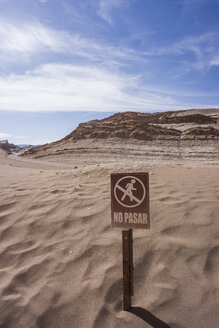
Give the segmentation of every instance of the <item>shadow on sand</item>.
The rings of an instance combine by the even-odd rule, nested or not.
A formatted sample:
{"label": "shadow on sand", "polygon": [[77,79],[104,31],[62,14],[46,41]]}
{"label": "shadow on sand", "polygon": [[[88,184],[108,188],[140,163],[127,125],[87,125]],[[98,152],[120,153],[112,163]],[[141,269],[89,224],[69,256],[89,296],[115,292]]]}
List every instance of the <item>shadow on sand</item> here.
{"label": "shadow on sand", "polygon": [[147,310],[143,308],[139,307],[133,307],[129,309],[128,312],[135,314],[135,315],[143,320],[147,323],[151,325],[154,328],[171,328],[170,326],[156,317],[151,313]]}

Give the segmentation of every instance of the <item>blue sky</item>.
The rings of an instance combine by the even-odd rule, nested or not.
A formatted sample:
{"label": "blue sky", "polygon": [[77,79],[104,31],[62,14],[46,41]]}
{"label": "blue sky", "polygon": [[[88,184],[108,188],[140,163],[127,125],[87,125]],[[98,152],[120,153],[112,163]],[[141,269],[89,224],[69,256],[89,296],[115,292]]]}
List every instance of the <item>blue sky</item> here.
{"label": "blue sky", "polygon": [[131,110],[135,111],[148,112],[194,108],[219,107],[219,0],[70,0],[0,0],[0,138],[7,138],[16,143],[40,143],[56,140],[68,133],[81,121],[96,117],[102,118],[112,112]]}

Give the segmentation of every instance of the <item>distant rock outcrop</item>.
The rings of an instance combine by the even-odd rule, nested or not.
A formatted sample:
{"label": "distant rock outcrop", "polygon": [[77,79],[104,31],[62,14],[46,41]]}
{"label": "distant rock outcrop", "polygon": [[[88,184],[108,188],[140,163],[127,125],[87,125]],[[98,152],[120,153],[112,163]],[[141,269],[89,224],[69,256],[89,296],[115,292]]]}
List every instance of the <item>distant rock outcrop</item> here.
{"label": "distant rock outcrop", "polygon": [[13,144],[8,142],[8,140],[0,140],[0,148],[8,152],[8,153],[15,152],[19,151],[20,149],[21,148]]}

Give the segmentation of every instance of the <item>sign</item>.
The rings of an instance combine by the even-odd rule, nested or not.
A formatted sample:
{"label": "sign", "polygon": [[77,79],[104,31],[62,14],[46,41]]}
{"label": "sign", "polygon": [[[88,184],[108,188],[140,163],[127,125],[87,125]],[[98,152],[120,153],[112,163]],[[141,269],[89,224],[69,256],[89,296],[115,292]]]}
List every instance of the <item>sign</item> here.
{"label": "sign", "polygon": [[127,228],[131,228],[150,229],[149,197],[149,177],[148,173],[112,173],[111,176],[111,204],[112,226],[117,227]]}

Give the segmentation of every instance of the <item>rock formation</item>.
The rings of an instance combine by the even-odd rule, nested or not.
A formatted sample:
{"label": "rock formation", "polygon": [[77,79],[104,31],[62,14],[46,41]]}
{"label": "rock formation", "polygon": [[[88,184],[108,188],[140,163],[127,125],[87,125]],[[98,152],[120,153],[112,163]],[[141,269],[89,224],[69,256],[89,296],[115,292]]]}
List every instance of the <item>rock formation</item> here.
{"label": "rock formation", "polygon": [[208,141],[217,142],[219,134],[219,110],[209,110],[198,110],[176,111],[155,113],[151,114],[147,113],[129,112],[117,113],[107,118],[99,120],[94,120],[79,124],[75,130],[59,141],[44,145],[32,148],[23,155],[26,156],[43,157],[44,152],[50,154],[68,152],[74,148],[74,144],[80,141],[88,142],[90,139],[96,142],[99,140],[105,141],[114,140],[116,144],[126,142],[134,143],[137,140],[143,142],[160,142],[166,145],[171,142],[193,141],[196,142]]}
{"label": "rock formation", "polygon": [[[96,138],[106,139],[107,138],[132,138],[142,140],[157,140],[178,139],[185,136],[188,138],[194,139],[199,135],[203,136],[204,134],[208,138],[215,139],[219,131],[213,127],[205,129],[210,125],[217,125],[217,119],[212,117],[200,114],[187,115],[183,116],[177,116],[177,112],[146,114],[133,112],[126,112],[124,113],[117,113],[105,119],[99,120],[95,120],[80,124],[73,132],[64,138],[64,140],[74,140]],[[173,124],[185,124],[201,125],[205,128],[200,127],[193,135],[193,128],[188,134],[184,133],[183,135],[179,129],[168,126]],[[172,115],[175,113],[175,116]]]}
{"label": "rock formation", "polygon": [[0,140],[0,148],[4,150],[9,153],[14,152],[18,152],[20,149],[21,148],[13,144],[8,142],[8,140]]}

